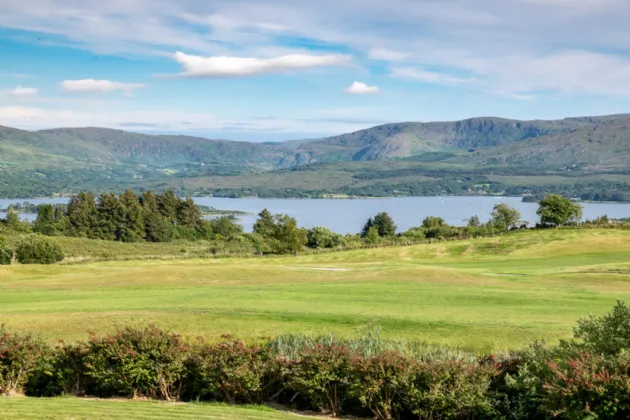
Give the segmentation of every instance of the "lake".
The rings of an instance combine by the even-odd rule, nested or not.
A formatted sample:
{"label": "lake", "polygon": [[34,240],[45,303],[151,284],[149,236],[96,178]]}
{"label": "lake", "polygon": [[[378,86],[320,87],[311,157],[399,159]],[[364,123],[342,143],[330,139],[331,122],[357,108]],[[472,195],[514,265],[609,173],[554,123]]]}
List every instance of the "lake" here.
{"label": "lake", "polygon": [[[226,210],[240,210],[253,214],[240,217],[240,222],[246,231],[251,231],[257,213],[266,207],[273,213],[285,213],[296,218],[300,226],[308,228],[316,226],[325,226],[336,232],[343,233],[358,233],[367,219],[382,211],[388,212],[396,222],[399,232],[420,224],[426,216],[440,216],[450,225],[464,225],[466,219],[476,214],[483,221],[487,221],[495,204],[503,202],[513,206],[521,212],[523,220],[533,223],[539,221],[536,212],[538,207],[537,203],[523,203],[521,197],[466,197],[411,197],[372,199],[239,199],[198,197],[194,198],[196,203]],[[612,218],[630,217],[630,203],[581,203],[584,207],[584,218],[592,219],[605,214]],[[0,200],[0,208],[4,208],[10,204],[26,201],[36,204],[45,203],[67,203],[67,198],[44,199]],[[22,215],[31,220],[33,215]]]}

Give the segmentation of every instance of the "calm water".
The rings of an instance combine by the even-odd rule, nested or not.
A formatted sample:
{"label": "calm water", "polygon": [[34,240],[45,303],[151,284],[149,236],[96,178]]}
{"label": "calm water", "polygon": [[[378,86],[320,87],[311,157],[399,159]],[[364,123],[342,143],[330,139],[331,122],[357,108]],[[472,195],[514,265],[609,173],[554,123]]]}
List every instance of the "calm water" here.
{"label": "calm water", "polygon": [[[240,221],[246,231],[250,231],[256,218],[255,214],[266,207],[273,213],[285,213],[297,218],[299,225],[304,227],[325,226],[339,233],[358,233],[366,219],[379,212],[386,211],[393,217],[400,231],[419,225],[426,216],[440,216],[452,225],[465,225],[464,219],[476,214],[483,221],[487,220],[495,204],[504,202],[517,208],[521,213],[523,219],[533,223],[537,221],[536,211],[539,206],[535,203],[523,203],[521,197],[414,197],[379,199],[341,199],[329,200],[307,199],[236,199],[199,197],[194,200],[199,204],[227,210],[238,210],[254,213],[250,216],[243,216]],[[630,217],[630,204],[594,203],[581,203],[584,207],[584,217],[592,219],[605,214],[612,218]],[[43,203],[64,203],[68,199],[40,199],[0,200],[0,209],[10,204],[26,201],[36,204]],[[24,218],[32,218],[32,215],[23,215]]]}

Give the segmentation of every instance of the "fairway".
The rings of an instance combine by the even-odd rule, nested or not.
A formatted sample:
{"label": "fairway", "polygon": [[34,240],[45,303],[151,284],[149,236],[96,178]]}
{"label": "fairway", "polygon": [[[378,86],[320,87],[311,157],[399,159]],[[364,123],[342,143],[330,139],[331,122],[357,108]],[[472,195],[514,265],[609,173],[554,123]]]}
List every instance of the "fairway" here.
{"label": "fairway", "polygon": [[0,397],[0,411],[2,420],[19,420],[26,419],[49,420],[116,420],[131,419],[174,420],[185,419],[222,420],[273,420],[306,419],[313,418],[277,411],[266,407],[230,406],[219,404],[172,404],[157,402],[122,400],[105,400],[66,398],[12,398]]}
{"label": "fairway", "polygon": [[434,244],[289,257],[238,259],[204,259],[102,262],[46,266],[7,266],[0,268],[0,322],[11,328],[36,332],[50,341],[86,339],[88,331],[105,332],[121,325],[155,323],[192,337],[217,338],[225,332],[249,340],[291,332],[334,333],[346,336],[355,334],[360,327],[372,322],[381,325],[385,337],[410,339],[483,351],[521,348],[539,337],[551,341],[570,336],[577,319],[590,313],[601,314],[611,309],[617,299],[627,299],[630,294],[630,231],[593,229],[518,232],[503,237]]}

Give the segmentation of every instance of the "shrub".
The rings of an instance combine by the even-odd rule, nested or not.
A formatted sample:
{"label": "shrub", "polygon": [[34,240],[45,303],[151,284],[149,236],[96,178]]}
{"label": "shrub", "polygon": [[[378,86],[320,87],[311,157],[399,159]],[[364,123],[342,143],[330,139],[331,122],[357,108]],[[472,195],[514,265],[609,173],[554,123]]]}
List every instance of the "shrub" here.
{"label": "shrub", "polygon": [[[594,353],[606,355],[616,355],[625,350],[630,350],[630,308],[624,302],[618,301],[612,311],[601,317],[592,316],[578,321],[578,324],[574,331],[574,337],[579,340],[578,346]],[[564,343],[567,344],[577,344],[575,343]]]}
{"label": "shrub", "polygon": [[570,358],[559,361],[548,361],[552,374],[543,379],[544,398],[542,404],[554,417],[574,419],[618,419],[630,417],[630,383],[628,375],[630,371],[630,360],[626,357],[619,359],[600,356],[592,356],[587,353],[583,353],[574,358]]}
{"label": "shrub", "polygon": [[490,412],[492,407],[488,392],[491,379],[496,372],[495,367],[491,364],[482,365],[459,360],[448,360],[421,363],[415,366],[410,378],[408,386],[403,392],[406,410],[423,419],[456,418],[474,418]]}
{"label": "shrub", "polygon": [[325,227],[315,227],[307,231],[309,232],[307,234],[308,239],[307,246],[311,248],[333,248],[338,247],[341,243],[343,239],[341,235],[337,233],[333,232],[329,229]]}
{"label": "shrub", "polygon": [[312,407],[329,413],[333,416],[338,416],[342,411],[344,402],[349,398],[354,379],[351,360],[353,356],[347,347],[332,344],[328,346],[320,345],[305,348],[300,352],[298,360],[286,361],[283,366],[284,375],[287,387],[294,392],[303,396],[308,400]]}
{"label": "shrub", "polygon": [[262,404],[269,396],[270,392],[280,379],[280,368],[266,348],[255,346],[247,346],[241,341],[231,339],[225,335],[223,342],[212,345],[203,345],[197,349],[187,362],[188,373],[187,380],[189,387],[188,394],[195,399],[221,401],[231,403],[253,403]]}
{"label": "shrub", "polygon": [[178,335],[164,331],[155,326],[150,326],[142,329],[127,327],[110,336],[99,338],[93,335],[87,345],[86,365],[88,377],[99,385],[95,391],[101,396],[125,395],[135,397],[142,396],[169,400],[178,399],[181,391],[184,366],[187,355],[187,347]]}
{"label": "shrub", "polygon": [[0,395],[13,395],[21,392],[25,385],[41,363],[46,352],[46,347],[39,339],[30,334],[13,333],[6,330],[5,327],[0,325]]}
{"label": "shrub", "polygon": [[62,248],[55,240],[36,234],[30,234],[19,238],[16,247],[15,254],[18,261],[22,264],[53,264],[64,260],[64,253]]}
{"label": "shrub", "polygon": [[414,364],[410,359],[396,352],[386,352],[373,357],[354,359],[354,369],[356,373],[356,379],[353,383],[352,392],[359,400],[361,404],[369,409],[378,420],[388,420],[401,417],[404,411],[403,396],[409,385],[410,376]]}
{"label": "shrub", "polygon": [[69,344],[62,343],[55,351],[49,370],[51,379],[45,392],[49,395],[64,395],[81,396],[90,393],[92,384],[88,375],[88,367],[86,363],[86,359],[88,354],[88,347],[85,343]]}

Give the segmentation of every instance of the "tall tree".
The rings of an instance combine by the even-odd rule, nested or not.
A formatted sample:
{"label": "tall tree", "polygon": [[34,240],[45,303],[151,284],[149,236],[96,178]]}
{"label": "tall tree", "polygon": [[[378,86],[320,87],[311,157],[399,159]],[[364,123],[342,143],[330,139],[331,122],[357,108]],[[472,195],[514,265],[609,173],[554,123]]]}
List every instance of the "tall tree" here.
{"label": "tall tree", "polygon": [[125,231],[122,234],[122,240],[129,242],[135,242],[136,240],[143,239],[145,235],[145,225],[142,207],[136,194],[129,190],[126,190],[119,198],[121,204],[124,208],[124,217],[123,223]]}
{"label": "tall tree", "polygon": [[91,193],[87,193],[81,192],[70,199],[67,210],[68,222],[70,226],[71,234],[78,236],[88,237],[92,238],[97,237],[96,231],[98,216],[94,195]]}
{"label": "tall tree", "polygon": [[169,190],[164,193],[157,196],[158,208],[161,215],[165,217],[168,222],[172,224],[176,224],[177,220],[177,210],[179,205],[180,199],[176,196],[172,190]]}
{"label": "tall tree", "polygon": [[52,204],[43,204],[39,206],[38,214],[33,227],[34,231],[47,235],[54,235],[56,232],[54,216],[54,210]]}
{"label": "tall tree", "polygon": [[374,218],[374,226],[377,230],[380,237],[388,237],[395,236],[397,227],[392,219],[387,212],[382,212],[377,214]]}
{"label": "tall tree", "polygon": [[370,229],[374,227],[374,222],[373,218],[369,218],[363,226],[362,228],[361,235],[362,238],[366,238],[370,230]]}
{"label": "tall tree", "polygon": [[195,204],[193,199],[187,196],[186,200],[180,200],[177,210],[177,221],[178,225],[184,226],[189,228],[198,229],[201,227],[201,212],[197,205]]}
{"label": "tall tree", "polygon": [[166,242],[171,239],[172,231],[172,226],[162,214],[159,210],[158,197],[151,191],[145,191],[140,199],[142,207],[143,218],[145,225],[145,240],[152,242]]}
{"label": "tall tree", "polygon": [[582,206],[563,196],[558,194],[552,194],[542,199],[539,203],[539,207],[537,213],[539,216],[542,224],[561,226],[573,223],[578,223],[582,217]]}
{"label": "tall tree", "polygon": [[101,194],[98,199],[98,204],[97,208],[98,212],[98,220],[97,232],[99,239],[110,240],[120,240],[124,231],[125,221],[125,210],[117,196],[111,193]]}
{"label": "tall tree", "polygon": [[269,210],[265,208],[258,214],[258,218],[253,227],[253,232],[262,236],[263,237],[269,237],[273,235],[275,228],[275,222],[274,217]]}

